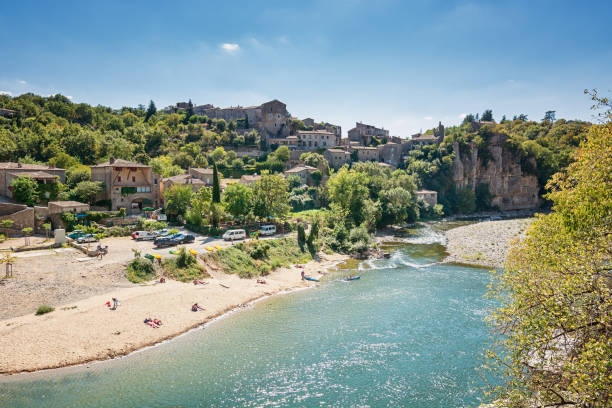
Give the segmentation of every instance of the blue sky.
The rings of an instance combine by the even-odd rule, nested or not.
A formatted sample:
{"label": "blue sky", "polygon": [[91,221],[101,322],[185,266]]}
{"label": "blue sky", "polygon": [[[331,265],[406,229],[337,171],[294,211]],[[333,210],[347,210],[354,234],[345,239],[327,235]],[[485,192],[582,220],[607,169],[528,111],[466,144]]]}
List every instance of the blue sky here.
{"label": "blue sky", "polygon": [[195,104],[211,103],[217,106],[252,105],[276,98],[286,103],[293,116],[313,118],[342,125],[344,134],[357,120],[391,129],[391,134],[405,137],[422,129],[432,128],[439,120],[448,125],[459,123],[463,114],[492,108],[496,118],[524,113],[532,119],[541,119],[546,110],[557,110],[557,117],[591,119],[590,102],[582,93],[585,88],[612,89],[612,1],[553,1],[535,0],[463,1],[455,0],[311,1],[122,1],[32,1],[5,2],[0,13],[0,92],[49,94],[62,92],[74,101],[118,107],[145,104],[152,98],[159,108],[191,98]]}

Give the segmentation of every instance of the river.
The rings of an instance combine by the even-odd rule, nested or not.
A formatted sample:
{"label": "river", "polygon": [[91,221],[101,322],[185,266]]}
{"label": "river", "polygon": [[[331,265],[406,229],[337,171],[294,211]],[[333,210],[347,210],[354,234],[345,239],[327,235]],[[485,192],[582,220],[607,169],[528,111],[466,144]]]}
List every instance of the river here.
{"label": "river", "polygon": [[[265,299],[204,327],[157,346],[120,359],[78,367],[0,379],[0,407],[257,407],[261,406],[348,407],[458,407],[479,405],[484,384],[475,369],[483,363],[482,354],[491,333],[483,320],[493,303],[484,297],[489,279],[488,270],[463,266],[440,264],[444,251],[435,232],[429,230],[404,245],[391,248],[392,258],[362,262],[350,262],[324,278],[318,288]],[[349,273],[361,274],[361,280],[343,282],[340,277]]]}

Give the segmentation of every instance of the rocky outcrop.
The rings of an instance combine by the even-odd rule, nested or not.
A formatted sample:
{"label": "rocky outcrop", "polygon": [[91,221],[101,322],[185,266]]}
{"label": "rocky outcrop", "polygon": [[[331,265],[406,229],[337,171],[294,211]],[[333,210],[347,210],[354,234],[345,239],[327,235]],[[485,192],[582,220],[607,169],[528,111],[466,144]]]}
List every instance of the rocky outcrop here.
{"label": "rocky outcrop", "polygon": [[[453,166],[453,179],[456,187],[469,187],[474,191],[479,184],[487,184],[493,197],[492,204],[501,210],[536,209],[540,204],[538,179],[534,174],[527,174],[522,171],[520,161],[505,145],[506,135],[494,134],[487,141],[490,157],[485,166],[479,156],[477,146],[472,146],[468,154],[461,154],[458,143],[454,143],[455,158]],[[535,159],[531,158],[532,168],[536,169]]]}

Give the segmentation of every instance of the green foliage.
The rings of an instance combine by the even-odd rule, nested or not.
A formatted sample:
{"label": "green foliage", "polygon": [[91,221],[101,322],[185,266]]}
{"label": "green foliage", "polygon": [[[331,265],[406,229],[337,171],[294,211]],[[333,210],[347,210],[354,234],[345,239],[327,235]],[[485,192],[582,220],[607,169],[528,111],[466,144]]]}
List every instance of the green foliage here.
{"label": "green foliage", "polygon": [[14,224],[14,220],[9,219],[5,219],[5,220],[0,221],[0,227],[5,228],[11,228]]}
{"label": "green foliage", "polygon": [[302,223],[298,223],[297,228],[297,241],[298,245],[302,251],[304,251],[304,247],[306,243],[306,239],[304,226]]}
{"label": "green foliage", "polygon": [[60,216],[66,228],[66,231],[69,232],[73,230],[74,226],[77,222],[77,218],[75,214],[71,212],[62,212]]}
{"label": "green foliage", "polygon": [[280,175],[277,174],[273,175],[263,175],[261,179],[256,181],[253,186],[253,214],[261,218],[272,217],[276,217],[282,219],[286,218],[290,208],[288,204],[288,182]]}
{"label": "green foliage", "polygon": [[38,199],[38,183],[28,177],[18,177],[12,180],[11,185],[13,192],[13,196],[15,200],[21,203],[25,204],[29,206],[33,206],[37,203]]}
{"label": "green foliage", "polygon": [[221,201],[221,192],[219,176],[217,167],[216,162],[213,162],[213,181],[212,202],[215,203],[220,203]]}
{"label": "green foliage", "polygon": [[166,211],[168,215],[173,217],[184,216],[193,196],[193,193],[190,186],[186,185],[175,184],[166,192],[163,193],[167,202]]}
{"label": "green foliage", "polygon": [[35,315],[42,315],[48,313],[49,313],[55,310],[55,308],[46,305],[42,305],[38,307],[35,313]]}
{"label": "green foliage", "polygon": [[103,184],[100,182],[84,181],[80,181],[74,189],[70,190],[70,197],[74,200],[81,202],[88,203],[92,204],[95,200],[96,195],[102,192],[103,188]]}
{"label": "green foliage", "polygon": [[126,278],[133,283],[139,283],[148,281],[154,278],[155,274],[155,269],[153,263],[148,259],[142,257],[136,256],[128,265],[126,274]]}
{"label": "green foliage", "polygon": [[227,186],[223,194],[223,203],[225,210],[235,217],[243,217],[249,214],[251,210],[253,193],[252,189],[249,187],[239,183],[232,183]]}
{"label": "green foliage", "polygon": [[587,139],[576,153],[575,160],[565,171],[554,176],[548,185],[550,192],[547,197],[553,202],[553,213],[536,217],[523,241],[511,252],[505,270],[497,274],[491,295],[499,300],[500,305],[491,317],[492,324],[506,334],[489,353],[492,368],[503,375],[506,383],[496,388],[495,397],[508,402],[509,406],[552,406],[609,407],[611,402],[612,376],[610,362],[612,358],[612,294],[610,286],[610,267],[612,260],[610,229],[612,222],[612,124],[590,127]]}
{"label": "green foliage", "polygon": [[171,257],[163,260],[164,275],[182,282],[188,282],[210,276],[198,262],[194,255],[187,251],[185,247],[181,247],[178,251],[177,256],[173,258]]}
{"label": "green foliage", "polygon": [[250,278],[256,276],[268,274],[272,270],[279,267],[286,267],[292,264],[309,262],[313,258],[309,253],[305,253],[301,251],[295,240],[286,238],[261,241],[255,241],[243,243],[223,249],[207,255],[212,259],[227,273],[232,273],[237,274],[242,278]]}

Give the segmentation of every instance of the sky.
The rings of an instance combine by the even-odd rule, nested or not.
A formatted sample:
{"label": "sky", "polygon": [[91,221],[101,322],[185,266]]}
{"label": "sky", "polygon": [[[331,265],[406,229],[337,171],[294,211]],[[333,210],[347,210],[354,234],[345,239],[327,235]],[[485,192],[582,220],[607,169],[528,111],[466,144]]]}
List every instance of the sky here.
{"label": "sky", "polygon": [[214,1],[21,1],[5,2],[0,10],[0,92],[15,95],[30,92],[42,95],[61,93],[74,101],[117,108],[155,102],[159,108],[191,99],[196,105],[210,103],[219,107],[257,105],[275,98],[285,103],[292,116],[342,125],[344,135],[358,121],[389,129],[391,134],[404,137],[435,126],[439,121],[448,126],[460,123],[463,115],[492,109],[496,120],[524,113],[534,120],[541,119],[546,111],[555,109],[557,118],[592,120],[590,101],[583,93],[585,88],[597,88],[608,95],[612,87],[612,1],[516,0],[428,0]]}

